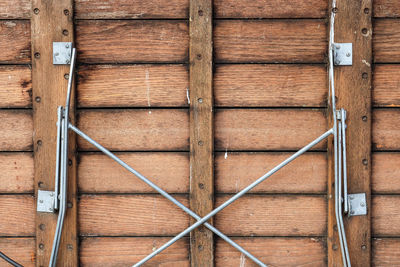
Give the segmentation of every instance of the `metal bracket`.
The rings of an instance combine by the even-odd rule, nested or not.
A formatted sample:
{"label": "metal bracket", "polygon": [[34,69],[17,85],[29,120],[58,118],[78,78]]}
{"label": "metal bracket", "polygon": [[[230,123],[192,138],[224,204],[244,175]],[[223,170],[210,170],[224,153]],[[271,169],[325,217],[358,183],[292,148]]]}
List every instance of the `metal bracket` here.
{"label": "metal bracket", "polygon": [[356,216],[363,215],[367,215],[367,209],[366,198],[366,194],[364,193],[360,193],[356,194],[350,194],[348,195],[349,203],[349,210],[350,208],[349,216]]}
{"label": "metal bracket", "polygon": [[352,43],[334,43],[333,46],[334,64],[340,66],[347,66],[352,65]]}
{"label": "metal bracket", "polygon": [[53,213],[54,211],[55,198],[55,194],[54,191],[50,191],[38,190],[37,210],[37,212],[42,212]]}
{"label": "metal bracket", "polygon": [[56,65],[70,64],[71,60],[72,46],[72,42],[53,42],[53,64]]}

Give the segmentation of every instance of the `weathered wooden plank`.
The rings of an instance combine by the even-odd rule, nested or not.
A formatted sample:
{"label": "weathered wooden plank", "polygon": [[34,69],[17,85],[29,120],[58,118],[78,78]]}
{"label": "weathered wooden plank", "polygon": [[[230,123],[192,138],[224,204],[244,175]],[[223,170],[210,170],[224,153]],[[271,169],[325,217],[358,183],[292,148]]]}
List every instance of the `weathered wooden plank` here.
{"label": "weathered wooden plank", "polygon": [[398,1],[396,0],[375,0],[373,3],[373,12],[374,17],[378,17],[382,18],[383,17],[400,17],[400,6]]}
{"label": "weathered wooden plank", "polygon": [[[168,110],[157,109],[153,110],[84,110],[79,113],[78,123],[78,127],[89,136],[110,150],[188,150],[189,144],[189,113],[185,110]],[[78,144],[80,149],[85,150],[96,150],[93,146],[81,138],[78,138]]]}
{"label": "weathered wooden plank", "polygon": [[328,4],[328,0],[296,1],[296,4],[288,0],[275,0],[271,1],[265,0],[256,0],[252,1],[240,0],[214,0],[215,13],[217,18],[291,18],[324,18],[327,12]]}
{"label": "weathered wooden plank", "polygon": [[[327,129],[325,116],[323,110],[281,109],[224,109],[216,112],[215,119],[215,145],[217,150],[294,150],[302,147],[324,133]],[[322,149],[326,149],[326,142],[322,142],[314,148]]]}
{"label": "weathered wooden plank", "polygon": [[380,266],[384,267],[399,266],[400,264],[400,239],[396,238],[397,239],[391,238],[376,238],[372,240],[372,266]]}
{"label": "weathered wooden plank", "polygon": [[[400,62],[400,19],[378,19],[374,21],[373,43],[374,55],[374,62],[379,63],[396,63]],[[370,31],[366,34],[370,36]],[[369,61],[366,62],[369,63]]]}
{"label": "weathered wooden plank", "polygon": [[2,0],[4,1],[0,1],[0,19],[29,19],[30,17],[30,12],[31,4],[30,0]]}
{"label": "weathered wooden plank", "polygon": [[[92,266],[117,267],[130,266],[141,260],[157,248],[167,242],[171,238],[153,237],[125,237],[103,238],[83,238],[80,245],[80,262],[81,266]],[[189,243],[187,238],[183,238],[155,257],[148,262],[148,266],[189,266]]]}
{"label": "weathered wooden plank", "polygon": [[[240,198],[215,216],[215,226],[220,230],[227,235],[242,236],[316,236],[325,235],[327,223],[327,209],[325,197],[319,196],[295,196],[291,195],[285,196],[262,196],[254,195]],[[220,205],[230,197],[228,196],[216,198],[216,207]]]}
{"label": "weathered wooden plank", "polygon": [[373,236],[377,237],[386,236],[400,236],[400,212],[399,208],[400,202],[400,195],[377,195],[372,198],[371,216],[372,220],[372,228]]}
{"label": "weathered wooden plank", "polygon": [[0,48],[2,52],[0,55],[0,63],[8,63],[6,64],[15,63],[29,63],[30,61],[31,46],[30,45],[30,25],[29,21],[25,20],[0,20]]}
{"label": "weathered wooden plank", "polygon": [[[81,153],[78,166],[78,176],[79,178],[78,185],[80,193],[142,193],[156,192],[150,187],[118,164],[106,156],[101,154]],[[147,152],[145,153],[117,153],[116,155],[124,161],[160,187],[164,190],[170,193],[189,193],[189,157],[188,153],[177,153],[173,152],[167,153]]]}
{"label": "weathered wooden plank", "polygon": [[[216,190],[219,192],[224,192],[234,193],[239,191],[249,185],[268,171],[290,156],[293,153],[244,153],[236,152],[230,153],[217,153],[215,160],[215,178]],[[251,192],[264,193],[322,193],[326,191],[327,177],[327,162],[326,155],[322,153],[308,153],[298,158],[265,181],[254,188]]]}
{"label": "weathered wooden plank", "polygon": [[320,63],[324,62],[325,54],[327,49],[326,28],[325,22],[321,20],[267,20],[259,21],[224,20],[216,22],[214,33],[214,45],[216,62],[227,62],[244,63],[248,62],[269,63]]}
{"label": "weathered wooden plank", "polygon": [[373,146],[374,150],[398,150],[400,147],[400,109],[375,109],[373,113],[373,125],[372,138]]}
{"label": "weathered wooden plank", "polygon": [[35,236],[35,200],[33,196],[27,195],[0,195],[0,236]]}
{"label": "weathered wooden plank", "polygon": [[[233,240],[246,249],[264,263],[270,266],[326,266],[325,240],[317,238],[263,238],[255,237],[253,238],[234,238]],[[257,266],[257,265],[223,240],[217,238],[216,247],[216,266]]]}
{"label": "weathered wooden plank", "polygon": [[400,153],[372,153],[372,189],[375,194],[384,193],[388,193],[392,194],[395,193],[400,194],[400,169],[399,165],[400,161]]}
{"label": "weathered wooden plank", "polygon": [[[0,251],[7,255],[9,257],[25,267],[31,267],[35,266],[35,238],[0,238]],[[1,266],[9,266],[5,262],[1,260],[0,263]]]}
{"label": "weathered wooden plank", "polygon": [[214,86],[215,102],[216,106],[239,107],[237,106],[262,107],[294,106],[311,107],[322,107],[326,106],[327,92],[326,67],[321,65],[265,65],[241,64],[227,65],[217,65],[214,77]]}
{"label": "weathered wooden plank", "polygon": [[30,69],[26,66],[0,66],[0,108],[18,108],[31,107],[32,103],[32,99],[31,96],[32,92],[31,77],[31,73]]}
{"label": "weathered wooden plank", "polygon": [[0,110],[0,151],[32,151],[32,139],[33,127],[32,114],[30,110]]}
{"label": "weathered wooden plank", "polygon": [[33,193],[34,183],[34,168],[33,157],[32,153],[1,153],[0,156],[0,193]]}
{"label": "weathered wooden plank", "polygon": [[[82,195],[79,204],[79,220],[80,236],[146,236],[150,235],[155,236],[170,236],[175,235],[182,231],[189,226],[189,219],[188,215],[170,201],[159,195]],[[187,198],[182,196],[176,196],[176,199],[185,205],[189,204]]]}
{"label": "weathered wooden plank", "polygon": [[176,62],[181,63],[187,61],[189,39],[188,30],[188,26],[186,22],[169,20],[168,21],[146,20],[137,21],[131,20],[81,20],[76,22],[76,43],[79,53],[79,58],[81,62],[92,63],[114,63],[143,62]]}
{"label": "weathered wooden plank", "polygon": [[138,107],[175,107],[188,106],[187,92],[189,84],[187,67],[183,65],[88,65],[79,68],[77,95],[77,102],[79,107],[129,107],[133,106]]}
{"label": "weathered wooden plank", "polygon": [[375,65],[373,79],[373,105],[376,107],[400,107],[400,65]]}

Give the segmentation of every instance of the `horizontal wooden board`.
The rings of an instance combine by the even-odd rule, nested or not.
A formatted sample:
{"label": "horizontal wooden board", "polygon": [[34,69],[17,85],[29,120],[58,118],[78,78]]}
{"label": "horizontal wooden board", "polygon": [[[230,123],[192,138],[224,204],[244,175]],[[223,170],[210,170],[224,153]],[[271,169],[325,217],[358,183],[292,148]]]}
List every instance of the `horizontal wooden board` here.
{"label": "horizontal wooden board", "polygon": [[377,107],[400,107],[400,65],[375,65],[374,73],[373,78],[373,105]]}
{"label": "horizontal wooden board", "polygon": [[[137,192],[146,193],[156,191],[108,157],[102,154],[92,154],[84,153],[80,155],[78,170],[78,181],[79,191],[82,193],[86,192],[95,193],[103,192],[108,193],[114,192],[119,193]],[[117,153],[118,157],[138,171],[147,178],[169,193],[188,193],[189,189],[189,153],[160,153],[154,152],[152,153]]]}
{"label": "horizontal wooden board", "polygon": [[400,153],[372,153],[372,191],[377,194],[382,193],[400,193],[400,157]]}
{"label": "horizontal wooden board", "polygon": [[373,148],[376,150],[396,150],[400,149],[400,109],[376,109],[373,113],[373,128],[372,132]]}
{"label": "horizontal wooden board", "polygon": [[396,0],[374,0],[373,3],[373,13],[374,17],[381,17],[379,18],[388,17],[400,17],[400,6],[398,1]]}
{"label": "horizontal wooden board", "polygon": [[[220,150],[292,150],[301,148],[321,135],[327,130],[327,123],[323,110],[281,109],[227,109],[225,110],[219,110],[215,115],[215,149]],[[324,141],[314,147],[320,149],[326,149],[326,141]]]}
{"label": "horizontal wooden board", "polygon": [[374,21],[373,42],[374,62],[379,63],[396,63],[400,62],[400,19],[379,19]]}
{"label": "horizontal wooden board", "polygon": [[188,71],[186,66],[180,65],[122,65],[118,66],[114,65],[89,65],[80,67],[78,76],[77,99],[79,107],[126,107],[130,106],[141,107],[161,107],[188,106],[187,94],[188,86]]}
{"label": "horizontal wooden board", "polygon": [[385,267],[400,266],[400,239],[396,238],[376,238],[372,240],[372,262],[373,266],[380,266]]}
{"label": "horizontal wooden board", "polygon": [[327,47],[326,26],[324,21],[320,20],[262,20],[258,21],[226,20],[217,21],[214,30],[214,46],[216,62],[237,62],[244,63],[248,62],[269,63],[294,63],[299,62],[306,63],[320,63],[324,62],[327,51]]}
{"label": "horizontal wooden board", "polygon": [[[141,260],[157,248],[167,242],[171,238],[153,237],[122,237],[106,238],[82,238],[80,245],[80,264],[85,267],[90,266],[117,267],[131,266]],[[161,253],[149,261],[145,266],[189,266],[189,241],[187,238],[183,238]]]}
{"label": "horizontal wooden board", "polygon": [[[269,266],[325,266],[326,256],[325,247],[325,243],[322,239],[316,238],[255,238],[234,238],[233,240],[251,253],[261,261]],[[216,266],[258,266],[237,250],[221,239],[217,239],[216,246],[215,262]]]}
{"label": "horizontal wooden board", "polygon": [[29,0],[4,0],[0,1],[0,19],[28,19],[30,16],[31,5],[31,1]]}
{"label": "horizontal wooden board", "polygon": [[0,48],[2,52],[0,55],[0,63],[29,63],[31,50],[30,45],[30,22],[26,20],[0,20]]}
{"label": "horizontal wooden board", "polygon": [[[189,226],[189,219],[188,215],[170,201],[159,195],[83,195],[80,200],[78,212],[80,236],[85,236],[146,236],[150,235],[155,236],[172,236],[177,234]],[[187,206],[188,202],[187,198],[182,196],[174,197],[183,204]]]}
{"label": "horizontal wooden board", "polygon": [[220,106],[243,107],[243,106],[256,107],[301,106],[306,107],[326,107],[327,91],[326,67],[322,65],[272,65],[235,64],[233,65],[217,65],[214,77],[214,85],[215,105]]}
{"label": "horizontal wooden board", "polygon": [[0,108],[18,108],[31,107],[32,103],[32,93],[31,74],[31,70],[26,66],[0,66]]}
{"label": "horizontal wooden board", "polygon": [[[35,267],[35,238],[0,238],[0,251],[12,259],[20,264],[25,267]],[[0,258],[0,266],[8,267],[7,263]]]}
{"label": "horizontal wooden board", "polygon": [[[245,153],[232,152],[228,153],[217,153],[215,159],[215,183],[217,192],[237,192],[244,188],[250,184],[284,160],[289,157],[292,153]],[[322,193],[326,191],[327,177],[327,161],[325,153],[308,153],[296,159],[252,190],[250,192],[287,193]]]}
{"label": "horizontal wooden board", "polygon": [[218,18],[322,18],[326,16],[327,12],[328,4],[327,0],[296,1],[295,5],[291,0],[255,0],[251,1],[241,0],[214,0],[215,16]]}
{"label": "horizontal wooden board", "polygon": [[187,61],[188,51],[188,43],[189,39],[187,22],[170,20],[166,21],[148,20],[134,21],[136,20],[78,20],[76,23],[76,45],[80,62],[93,63],[116,63],[139,62],[183,62]]}
{"label": "horizontal wooden board", "polygon": [[[187,110],[170,110],[154,109],[152,110],[86,110],[79,112],[78,122],[78,126],[82,131],[107,148],[111,150],[188,150],[189,144],[189,115]],[[80,149],[85,150],[96,150],[93,146],[81,138],[78,138],[78,144]]]}
{"label": "horizontal wooden board", "polygon": [[[281,195],[275,196],[261,196],[254,195],[250,196],[244,196],[233,203],[215,216],[214,223],[217,228],[227,235],[242,236],[321,236],[326,234],[327,220],[327,205],[325,197],[321,196],[285,196]],[[215,207],[220,205],[230,197],[225,196],[216,199]]]}
{"label": "horizontal wooden board", "polygon": [[0,151],[28,151],[32,150],[32,141],[33,127],[32,114],[30,110],[0,110]]}
{"label": "horizontal wooden board", "polygon": [[25,195],[0,195],[0,236],[35,236],[35,200],[33,196]]}
{"label": "horizontal wooden board", "polygon": [[381,196],[377,195],[372,198],[372,205],[371,209],[372,229],[373,236],[400,236],[400,208],[399,210],[400,202],[400,195],[391,195]]}
{"label": "horizontal wooden board", "polygon": [[32,153],[0,153],[0,193],[33,193],[34,183],[34,168],[33,157]]}

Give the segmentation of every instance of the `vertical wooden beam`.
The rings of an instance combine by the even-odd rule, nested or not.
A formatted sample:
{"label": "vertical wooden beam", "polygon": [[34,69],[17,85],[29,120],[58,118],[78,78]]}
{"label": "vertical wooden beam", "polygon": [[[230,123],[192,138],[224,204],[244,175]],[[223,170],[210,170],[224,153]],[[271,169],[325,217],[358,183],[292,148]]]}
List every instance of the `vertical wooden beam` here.
{"label": "vertical wooden beam", "polygon": [[[214,190],[213,177],[213,104],[212,81],[212,0],[190,0],[190,49],[189,53],[190,67],[190,205],[191,209],[201,217],[212,211],[213,207]],[[213,233],[202,226],[192,232],[190,237],[191,251],[191,266],[213,266],[214,262],[213,258]],[[196,221],[192,219],[192,224]]]}
{"label": "vertical wooden beam", "polygon": [[[33,0],[31,12],[32,56],[33,111],[34,121],[34,153],[35,175],[35,193],[38,189],[45,190],[54,190],[54,180],[56,157],[56,133],[57,107],[65,104],[67,85],[66,75],[69,69],[69,65],[53,65],[52,48],[52,42],[73,42],[73,0],[59,0],[55,1],[39,0]],[[57,266],[78,266],[77,239],[76,179],[75,139],[70,133],[69,146],[68,204],[58,257]],[[37,213],[36,220],[36,266],[47,266],[49,263],[58,214],[44,213]],[[73,107],[69,117],[74,121]]]}
{"label": "vertical wooden beam", "polygon": [[[362,0],[358,1],[348,0],[339,0],[337,4],[337,10],[335,22],[335,42],[342,43],[349,42],[353,43],[353,66],[335,66],[335,83],[337,99],[337,108],[344,107],[347,111],[347,160],[349,183],[349,193],[360,193],[365,192],[367,197],[368,215],[364,216],[344,217],[344,221],[351,262],[353,266],[371,266],[371,235],[370,231],[371,225],[370,219],[371,191],[370,187],[371,175],[371,76],[372,54],[372,26],[371,22],[372,0]],[[328,248],[328,260],[329,266],[342,266],[342,261],[334,211],[333,167],[331,164],[329,179],[329,196],[333,197],[329,199]],[[333,147],[329,141],[330,163],[333,164]]]}

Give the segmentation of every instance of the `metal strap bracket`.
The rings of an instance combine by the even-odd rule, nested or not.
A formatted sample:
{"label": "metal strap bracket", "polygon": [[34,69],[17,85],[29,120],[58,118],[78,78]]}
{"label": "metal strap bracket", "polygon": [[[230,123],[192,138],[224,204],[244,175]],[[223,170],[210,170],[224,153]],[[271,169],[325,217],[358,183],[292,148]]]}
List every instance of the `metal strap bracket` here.
{"label": "metal strap bracket", "polygon": [[350,208],[349,216],[354,216],[367,215],[367,209],[366,198],[366,194],[364,193],[358,193],[356,194],[349,194],[349,210]]}
{"label": "metal strap bracket", "polygon": [[352,65],[352,43],[334,43],[333,45],[334,59],[334,64],[338,66],[347,66]]}
{"label": "metal strap bracket", "polygon": [[54,191],[50,191],[38,190],[37,207],[37,211],[39,212],[43,212],[52,213],[56,210],[54,210],[55,204],[55,195]]}
{"label": "metal strap bracket", "polygon": [[71,60],[72,46],[72,42],[53,42],[53,64],[56,65],[61,65],[70,64]]}

